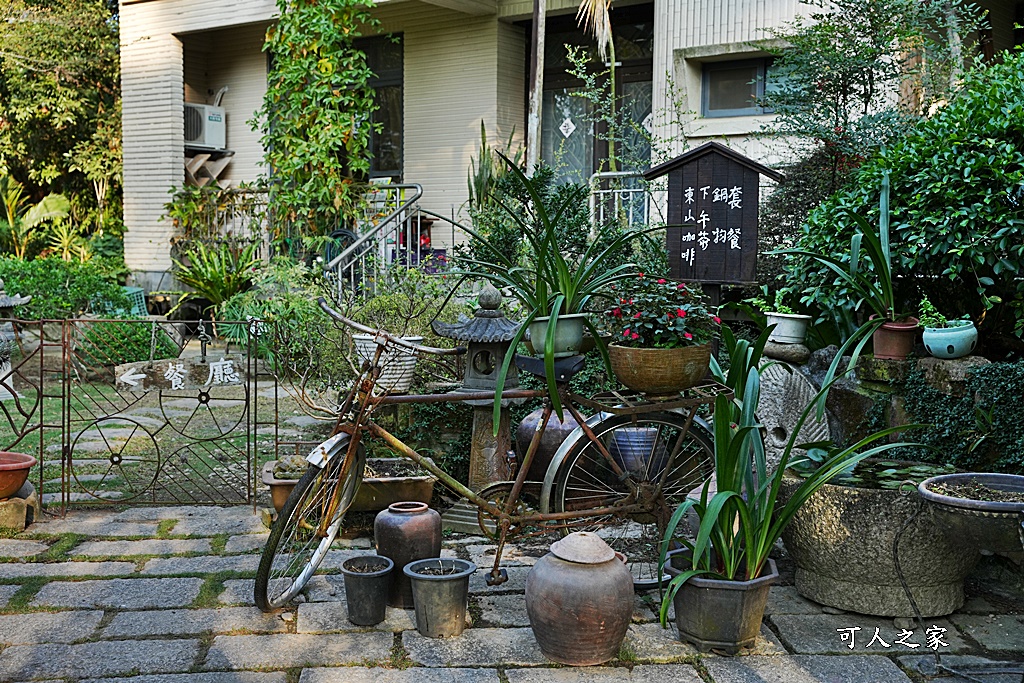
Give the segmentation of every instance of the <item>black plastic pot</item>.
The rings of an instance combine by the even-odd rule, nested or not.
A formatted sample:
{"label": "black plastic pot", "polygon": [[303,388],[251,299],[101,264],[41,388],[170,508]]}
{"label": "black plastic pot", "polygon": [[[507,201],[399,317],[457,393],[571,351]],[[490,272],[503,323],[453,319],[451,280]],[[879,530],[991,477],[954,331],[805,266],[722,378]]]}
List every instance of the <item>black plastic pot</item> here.
{"label": "black plastic pot", "polygon": [[[426,637],[435,638],[459,636],[465,628],[469,579],[477,568],[475,564],[461,559],[432,558],[412,562],[404,566],[403,572],[411,581],[418,633]],[[423,574],[422,571],[437,568],[449,573],[438,575]]]}
{"label": "black plastic pot", "polygon": [[[779,576],[774,560],[769,559],[760,577],[747,581],[731,581],[694,577],[689,579],[676,594],[673,601],[680,640],[692,643],[702,652],[713,650],[736,655],[741,649],[752,646],[759,632],[771,585]],[[688,549],[672,552],[671,564],[664,568],[670,577],[675,577],[691,566]]]}
{"label": "black plastic pot", "polygon": [[[390,579],[394,564],[389,557],[377,555],[367,555],[348,559],[342,565],[349,619],[354,625],[369,626],[385,621]],[[368,567],[385,564],[385,568],[377,571],[369,572],[354,570],[363,567]]]}
{"label": "black plastic pot", "polygon": [[971,544],[979,550],[1011,556],[1019,562],[1024,561],[1023,527],[1024,503],[983,501],[943,495],[932,490],[935,485],[944,484],[954,486],[975,483],[997,490],[1017,492],[1024,492],[1024,476],[989,473],[963,473],[936,476],[919,483],[918,492],[930,504],[933,517],[944,526],[947,536]]}

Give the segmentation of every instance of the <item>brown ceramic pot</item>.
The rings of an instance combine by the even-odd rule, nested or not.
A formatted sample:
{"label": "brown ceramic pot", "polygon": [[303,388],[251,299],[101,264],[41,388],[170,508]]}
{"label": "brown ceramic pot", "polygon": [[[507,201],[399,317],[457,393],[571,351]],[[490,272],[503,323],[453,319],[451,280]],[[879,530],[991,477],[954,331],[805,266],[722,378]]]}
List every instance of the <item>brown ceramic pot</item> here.
{"label": "brown ceramic pot", "polygon": [[552,544],[550,553],[539,559],[527,577],[525,591],[526,605],[531,627],[542,652],[550,660],[568,665],[581,666],[602,664],[617,656],[629,625],[634,607],[633,579],[621,555],[616,553],[597,535],[589,532],[576,532]]}
{"label": "brown ceramic pot", "polygon": [[905,360],[913,350],[919,325],[917,319],[912,317],[896,322],[886,322],[872,334],[872,342],[875,358],[886,360]]}
{"label": "brown ceramic pot", "polygon": [[709,367],[711,352],[710,344],[667,349],[625,347],[612,343],[608,348],[612,369],[618,381],[630,389],[649,394],[664,394],[675,393],[694,386],[703,379]]}
{"label": "brown ceramic pot", "polygon": [[391,573],[388,602],[390,606],[411,609],[414,605],[410,580],[401,569],[411,562],[423,559],[439,557],[441,544],[441,519],[439,513],[429,508],[425,502],[395,502],[375,517],[374,534],[378,555],[389,557],[394,563],[396,570]]}
{"label": "brown ceramic pot", "polygon": [[0,499],[5,499],[17,493],[27,479],[30,470],[37,462],[36,457],[26,454],[11,452],[0,452]]}
{"label": "brown ceramic pot", "polygon": [[[561,422],[553,411],[547,422],[539,445],[529,469],[528,481],[543,481],[547,470],[552,458],[565,439],[579,426],[575,419],[567,411],[564,415],[565,420]],[[539,408],[523,418],[516,432],[516,443],[518,458],[521,466],[525,461],[529,446],[536,430],[539,426],[544,412],[543,408]]]}

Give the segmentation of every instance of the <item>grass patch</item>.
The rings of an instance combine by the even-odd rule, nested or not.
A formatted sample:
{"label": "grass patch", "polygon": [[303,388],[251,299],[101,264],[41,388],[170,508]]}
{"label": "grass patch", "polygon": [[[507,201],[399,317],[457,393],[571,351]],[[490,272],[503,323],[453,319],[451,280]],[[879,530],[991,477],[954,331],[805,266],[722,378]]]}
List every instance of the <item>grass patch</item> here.
{"label": "grass patch", "polygon": [[229,534],[224,533],[222,534],[218,534],[210,539],[211,553],[218,555],[220,555],[224,553]]}
{"label": "grass patch", "polygon": [[67,533],[60,535],[47,551],[38,556],[38,559],[44,562],[61,562],[68,561],[71,556],[70,550],[87,538],[84,534]]}
{"label": "grass patch", "polygon": [[620,647],[617,657],[620,662],[628,664],[635,664],[638,660],[637,654],[630,644],[624,642]]}
{"label": "grass patch", "polygon": [[401,633],[395,633],[393,643],[389,658],[381,666],[384,668],[404,670],[410,668],[415,664],[402,644],[401,637]]}
{"label": "grass patch", "polygon": [[159,522],[157,528],[157,538],[167,538],[171,533],[173,529],[179,521],[175,519],[164,519]]}
{"label": "grass patch", "polygon": [[225,589],[225,580],[232,577],[226,573],[219,573],[207,577],[200,589],[199,593],[190,606],[193,608],[208,608],[220,606],[218,598]]}
{"label": "grass patch", "polygon": [[49,582],[49,577],[32,577],[23,582],[20,589],[9,599],[5,610],[12,611],[23,611],[28,608],[30,602],[44,585]]}

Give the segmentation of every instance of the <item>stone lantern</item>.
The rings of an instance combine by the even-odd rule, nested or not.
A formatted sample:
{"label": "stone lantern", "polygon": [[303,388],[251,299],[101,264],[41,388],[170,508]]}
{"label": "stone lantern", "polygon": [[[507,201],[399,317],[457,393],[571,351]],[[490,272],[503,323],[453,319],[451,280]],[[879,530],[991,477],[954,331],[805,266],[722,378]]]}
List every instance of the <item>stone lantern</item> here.
{"label": "stone lantern", "polygon": [[[506,318],[500,311],[501,293],[489,283],[478,296],[479,307],[471,318],[464,318],[457,323],[449,324],[433,321],[432,326],[437,335],[466,342],[467,348],[463,385],[456,390],[468,393],[495,390],[499,371],[519,326]],[[489,485],[510,478],[506,454],[511,450],[510,418],[508,410],[509,399],[502,400],[499,427],[496,437],[493,428],[493,400],[466,400],[474,409],[468,487],[477,492]],[[479,532],[477,509],[461,501],[443,516],[445,528],[472,533]],[[512,364],[507,374],[504,390],[519,387],[517,368]]]}
{"label": "stone lantern", "polygon": [[[489,283],[478,296],[479,307],[469,319],[464,318],[457,323],[451,324],[434,321],[431,325],[437,334],[444,337],[467,342],[467,351],[463,384],[456,391],[470,392],[491,391],[496,389],[499,370],[510,347],[510,343],[518,330],[519,324],[509,320],[500,312],[501,293]],[[506,377],[504,388],[510,390],[519,386],[517,368],[512,363]],[[471,406],[492,406],[492,401],[467,400]]]}

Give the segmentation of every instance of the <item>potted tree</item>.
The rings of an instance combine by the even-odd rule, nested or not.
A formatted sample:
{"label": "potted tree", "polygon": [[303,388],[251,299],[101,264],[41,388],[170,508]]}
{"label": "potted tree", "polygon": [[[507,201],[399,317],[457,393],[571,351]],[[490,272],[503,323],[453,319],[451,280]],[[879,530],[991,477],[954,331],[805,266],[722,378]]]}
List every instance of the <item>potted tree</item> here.
{"label": "potted tree", "polygon": [[[672,577],[662,599],[660,617],[665,626],[669,605],[674,604],[679,637],[705,651],[715,648],[732,654],[753,643],[758,631],[771,584],[778,575],[769,553],[798,510],[815,491],[843,471],[863,459],[905,444],[871,445],[896,431],[896,427],[877,432],[846,448],[831,452],[821,467],[809,476],[783,505],[778,498],[782,480],[796,444],[796,436],[820,398],[829,390],[827,384],[803,411],[785,447],[778,467],[769,473],[762,431],[754,413],[760,396],[760,355],[768,334],[764,333],[753,343],[735,339],[731,334],[722,334],[731,360],[728,375],[715,363],[712,370],[736,392],[733,399],[721,394],[716,399],[713,427],[716,493],[711,494],[711,480],[705,483],[698,498],[689,498],[675,510],[667,525],[661,545],[659,565]],[[691,509],[700,522],[694,541],[677,534],[680,523]],[[674,543],[683,546],[669,557],[668,550]]]}
{"label": "potted tree", "polygon": [[[491,241],[482,232],[465,228],[478,246],[476,256],[462,260],[469,271],[462,274],[486,279],[499,288],[510,290],[524,307],[526,318],[510,345],[514,350],[528,331],[536,354],[544,358],[548,389],[557,415],[562,418],[562,408],[555,386],[554,361],[556,357],[578,354],[585,330],[589,331],[607,365],[607,348],[594,324],[587,315],[592,298],[609,294],[611,285],[634,274],[635,264],[622,261],[631,241],[649,231],[624,229],[615,224],[598,225],[591,232],[584,248],[577,254],[565,253],[560,245],[561,224],[572,211],[587,202],[588,188],[582,185],[569,188],[554,196],[534,179],[528,178],[516,164],[499,153],[521,190],[522,197],[513,204],[494,198],[518,228],[526,242],[525,257]],[[497,391],[500,395],[515,354],[507,354],[497,376]],[[495,401],[495,422],[497,426],[500,403]]]}
{"label": "potted tree", "polygon": [[616,285],[617,304],[605,312],[612,332],[612,342],[608,348],[611,367],[617,379],[628,388],[648,394],[663,394],[676,393],[697,384],[707,373],[711,355],[711,341],[717,334],[721,320],[710,312],[699,290],[679,282],[640,274]]}
{"label": "potted tree", "polygon": [[923,342],[928,353],[937,358],[946,359],[956,359],[970,354],[976,346],[979,333],[970,319],[949,320],[924,296],[920,302],[919,320],[923,330]]}
{"label": "potted tree", "polygon": [[918,319],[898,312],[893,283],[892,256],[890,245],[889,176],[887,171],[883,177],[879,205],[878,230],[874,229],[865,218],[850,211],[848,216],[856,223],[857,231],[852,237],[848,254],[833,256],[797,249],[787,249],[776,252],[785,255],[796,255],[814,259],[833,272],[850,291],[850,295],[858,299],[856,309],[865,306],[873,312],[870,325],[859,328],[858,333],[871,332],[875,358],[904,361],[912,350],[918,327]]}

